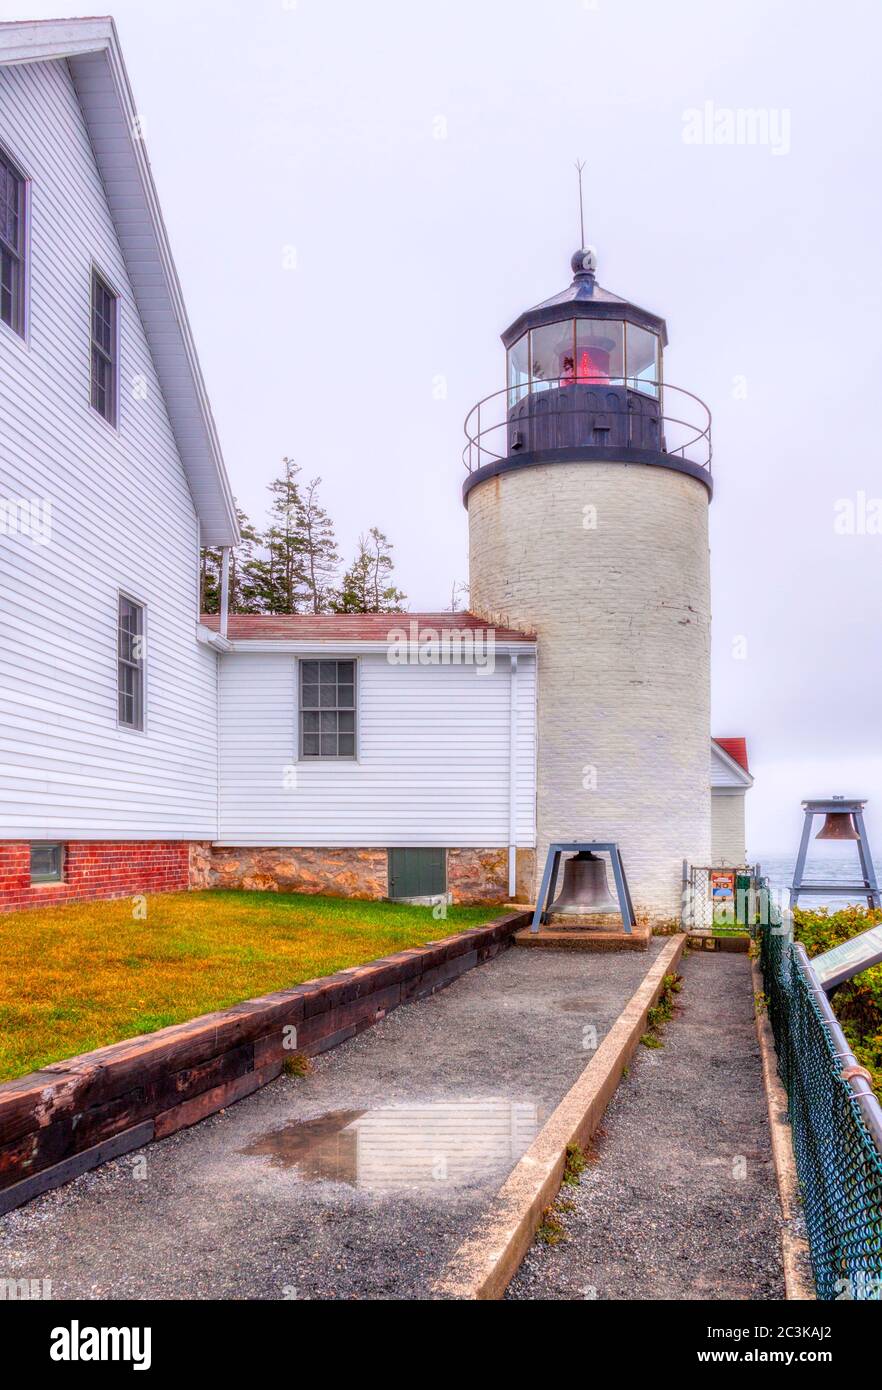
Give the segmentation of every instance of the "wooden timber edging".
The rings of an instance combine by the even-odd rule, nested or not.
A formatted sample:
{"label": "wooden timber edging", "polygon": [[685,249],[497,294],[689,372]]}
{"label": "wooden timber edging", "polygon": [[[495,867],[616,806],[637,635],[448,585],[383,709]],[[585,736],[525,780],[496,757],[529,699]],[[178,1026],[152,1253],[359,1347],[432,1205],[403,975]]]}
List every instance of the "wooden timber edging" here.
{"label": "wooden timber edging", "polygon": [[500,1300],[526,1254],[544,1213],[554,1200],[563,1180],[568,1144],[586,1145],[596,1130],[626,1066],[646,1029],[648,1012],[662,994],[665,976],[675,970],[687,939],[681,933],[666,942],[583,1072],[546,1122],[463,1244],[455,1251],[431,1288],[435,1299],[476,1300]]}
{"label": "wooden timber edging", "polygon": [[485,925],[216,1012],[52,1064],[0,1085],[0,1215],[106,1161],[189,1126],[246,1096],[279,1076],[293,1051],[316,1055],[364,1031],[397,1007],[429,995],[510,946],[514,932],[529,920],[529,914],[515,911]]}

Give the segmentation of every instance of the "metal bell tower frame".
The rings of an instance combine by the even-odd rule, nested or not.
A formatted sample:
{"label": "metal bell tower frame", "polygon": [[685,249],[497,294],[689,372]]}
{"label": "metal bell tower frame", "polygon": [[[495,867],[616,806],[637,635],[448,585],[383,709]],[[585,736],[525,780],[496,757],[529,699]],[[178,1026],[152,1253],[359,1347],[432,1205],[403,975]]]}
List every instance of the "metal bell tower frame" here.
{"label": "metal bell tower frame", "polygon": [[[833,798],[826,800],[807,800],[802,802],[805,818],[790,894],[790,908],[794,908],[800,895],[823,894],[857,892],[866,899],[869,908],[881,908],[882,903],[863,815],[866,799]],[[851,815],[857,835],[856,840],[862,879],[846,883],[823,883],[804,881],[805,864],[815,815]]]}
{"label": "metal bell tower frame", "polygon": [[542,881],[530,929],[532,933],[538,932],[541,925],[548,921],[550,907],[554,898],[561,859],[564,854],[587,852],[609,854],[614,877],[624,933],[628,935],[632,934],[636,919],[618,842],[556,842],[549,845]]}

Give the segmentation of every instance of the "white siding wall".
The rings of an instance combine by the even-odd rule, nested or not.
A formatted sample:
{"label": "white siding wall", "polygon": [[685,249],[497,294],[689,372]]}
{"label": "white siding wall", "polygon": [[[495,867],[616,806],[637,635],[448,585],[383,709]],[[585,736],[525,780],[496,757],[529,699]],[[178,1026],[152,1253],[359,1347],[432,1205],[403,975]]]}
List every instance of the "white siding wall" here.
{"label": "white siding wall", "polygon": [[[358,761],[297,761],[297,661],[291,654],[235,652],[220,658],[221,802],[220,843],[237,846],[386,846],[495,847],[509,843],[510,673],[508,657],[498,656],[494,674],[478,676],[470,667],[392,666],[382,654],[361,656],[358,663]],[[535,661],[520,657],[518,672],[518,845],[534,844],[535,765]],[[286,769],[295,771],[294,786],[285,787]]]}
{"label": "white siding wall", "polygon": [[712,742],[711,746],[710,769],[710,783],[712,787],[745,787],[744,778],[739,771],[732,767],[728,759],[724,757],[716,746]]}
{"label": "white siding wall", "polygon": [[712,793],[712,863],[721,866],[742,866],[746,861],[745,832],[745,792],[717,790]]}
{"label": "white siding wall", "polygon": [[[196,643],[198,536],[196,518],[67,65],[51,63],[0,70],[0,138],[31,179],[29,342],[27,346],[0,326],[0,497],[48,498],[52,506],[52,543],[38,547],[25,538],[0,535],[0,838],[212,838],[216,832],[216,656]],[[120,295],[121,370],[120,431],[112,431],[89,406],[90,265],[93,259]],[[118,589],[147,604],[147,731],[143,734],[116,728],[115,626]],[[134,398],[131,382],[140,375],[146,383],[146,399]]]}

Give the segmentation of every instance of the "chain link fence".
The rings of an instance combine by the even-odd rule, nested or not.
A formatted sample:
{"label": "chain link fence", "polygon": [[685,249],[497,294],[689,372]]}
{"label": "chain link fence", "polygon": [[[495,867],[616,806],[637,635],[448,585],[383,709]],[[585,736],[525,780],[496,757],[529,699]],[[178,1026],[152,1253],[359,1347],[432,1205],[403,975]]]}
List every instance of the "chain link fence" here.
{"label": "chain link fence", "polygon": [[788,1113],[805,1215],[812,1268],[819,1299],[882,1300],[882,1110],[865,1077],[844,1075],[858,1066],[827,998],[812,971],[803,945],[793,942],[791,932],[774,908],[769,922],[757,929],[765,996],[775,1040],[779,1072],[788,1095]]}

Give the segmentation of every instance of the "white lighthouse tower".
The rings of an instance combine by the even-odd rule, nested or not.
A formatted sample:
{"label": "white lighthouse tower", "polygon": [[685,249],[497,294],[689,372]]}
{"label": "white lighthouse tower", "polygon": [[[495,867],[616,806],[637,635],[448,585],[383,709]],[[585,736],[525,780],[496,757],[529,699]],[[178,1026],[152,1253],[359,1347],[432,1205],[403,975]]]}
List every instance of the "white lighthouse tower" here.
{"label": "white lighthouse tower", "polygon": [[507,386],[474,408],[467,423],[465,502],[469,515],[471,608],[486,620],[534,630],[538,638],[537,883],[550,842],[617,841],[620,846],[637,915],[656,921],[679,917],[683,862],[710,863],[710,611],[707,508],[712,493],[709,413],[696,397],[663,381],[664,320],[598,286],[594,252],[583,248],[572,257],[573,283],[559,295],[522,314],[501,337],[507,351]]}

